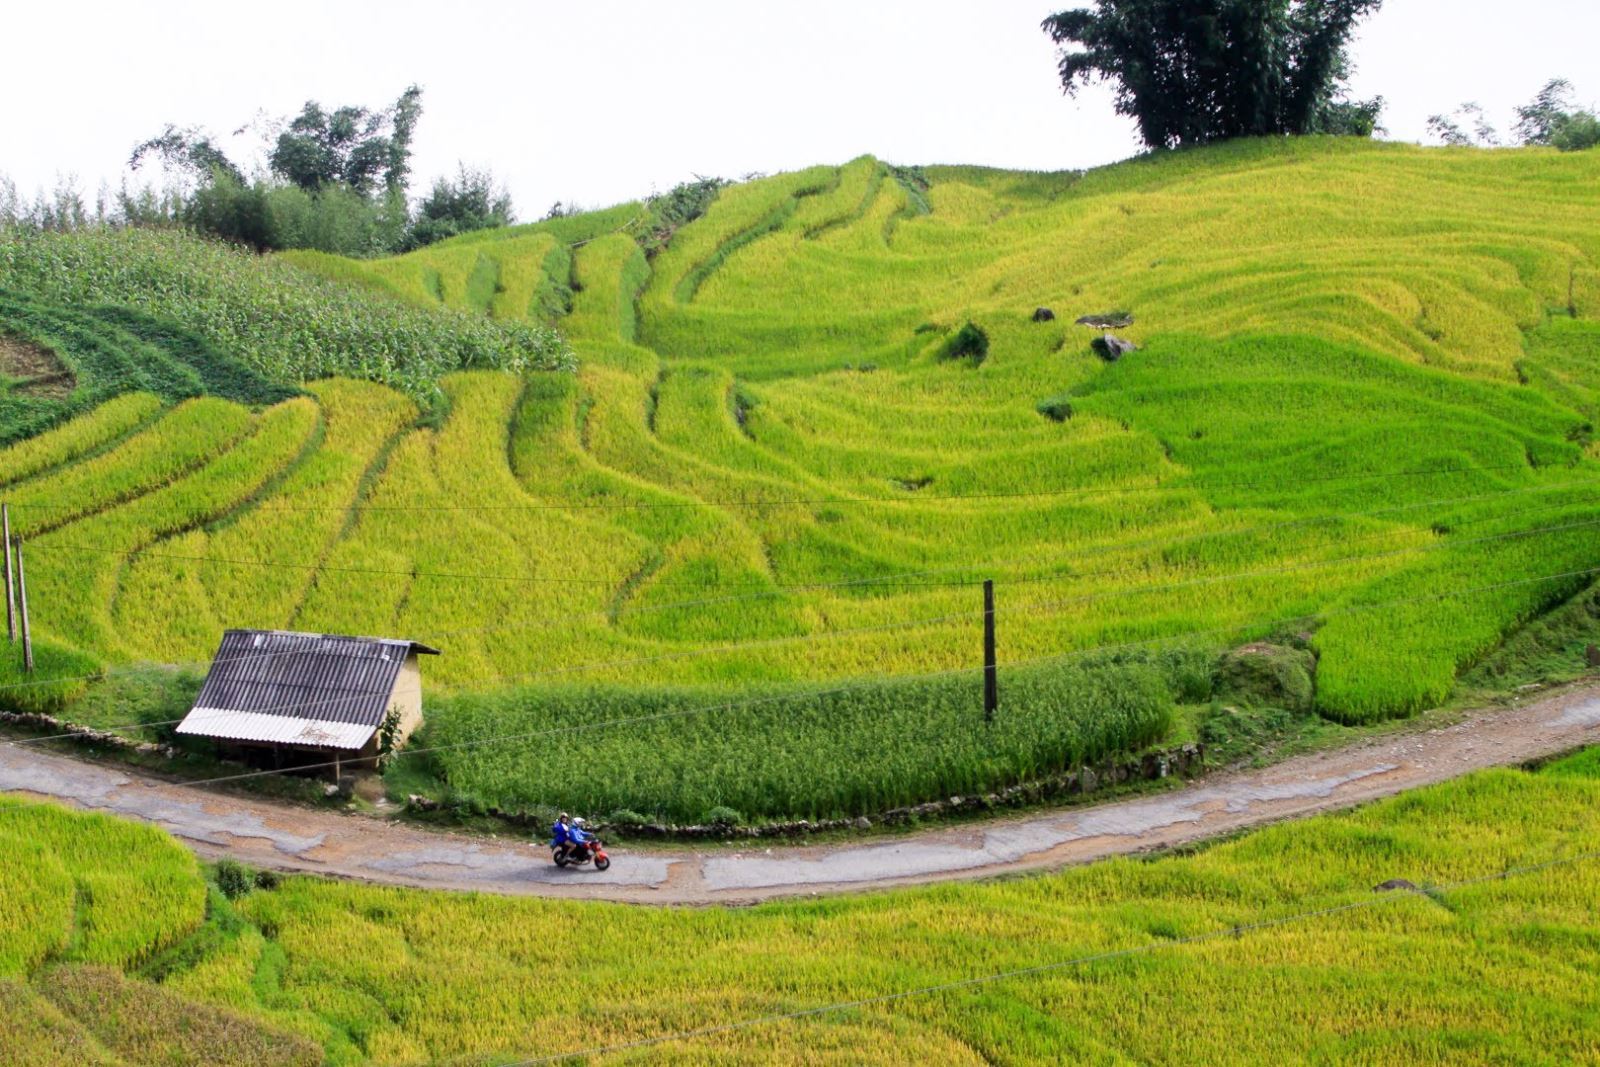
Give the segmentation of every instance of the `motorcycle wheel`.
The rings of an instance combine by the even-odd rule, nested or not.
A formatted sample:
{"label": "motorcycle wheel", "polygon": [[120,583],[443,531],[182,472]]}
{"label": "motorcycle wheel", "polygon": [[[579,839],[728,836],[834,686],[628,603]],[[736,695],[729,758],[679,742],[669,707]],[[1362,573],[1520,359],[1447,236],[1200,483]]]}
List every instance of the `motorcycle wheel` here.
{"label": "motorcycle wheel", "polygon": [[568,865],[569,859],[564,853],[557,852],[553,854],[554,861],[558,868],[564,868]]}
{"label": "motorcycle wheel", "polygon": [[609,868],[610,864],[609,858],[605,857],[597,857],[594,861],[596,871],[603,871]]}

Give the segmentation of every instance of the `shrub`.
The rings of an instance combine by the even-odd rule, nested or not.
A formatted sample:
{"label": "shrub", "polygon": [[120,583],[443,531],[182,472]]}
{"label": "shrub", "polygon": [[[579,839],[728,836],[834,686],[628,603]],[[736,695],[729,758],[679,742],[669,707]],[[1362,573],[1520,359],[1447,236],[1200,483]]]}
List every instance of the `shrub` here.
{"label": "shrub", "polygon": [[1042,415],[1051,420],[1059,423],[1068,421],[1073,416],[1073,408],[1070,397],[1062,396],[1040,401],[1036,406],[1036,410]]}
{"label": "shrub", "polygon": [[738,811],[730,807],[718,805],[708,810],[701,820],[704,825],[723,830],[731,830],[741,825],[744,821],[744,816]]}
{"label": "shrub", "polygon": [[680,183],[664,194],[651,197],[645,204],[645,219],[634,227],[637,241],[647,256],[653,256],[668,244],[677,230],[704,215],[723,188],[730,184],[725,180],[713,177]]}
{"label": "shrub", "polygon": [[941,350],[941,360],[966,360],[976,365],[985,361],[989,351],[989,336],[982,328],[969,321],[964,324],[946,343]]}
{"label": "shrub", "polygon": [[1219,698],[1252,705],[1277,707],[1298,712],[1310,710],[1314,694],[1313,679],[1315,661],[1312,652],[1264,643],[1254,643],[1225,653],[1218,663],[1215,676],[1215,690]]}
{"label": "shrub", "polygon": [[606,821],[612,825],[620,828],[637,827],[647,825],[652,821],[647,817],[636,811],[622,807],[611,813]]}
{"label": "shrub", "polygon": [[215,879],[218,887],[229,900],[235,900],[245,895],[252,887],[252,879],[249,871],[239,863],[230,859],[224,859],[217,862],[215,869]]}

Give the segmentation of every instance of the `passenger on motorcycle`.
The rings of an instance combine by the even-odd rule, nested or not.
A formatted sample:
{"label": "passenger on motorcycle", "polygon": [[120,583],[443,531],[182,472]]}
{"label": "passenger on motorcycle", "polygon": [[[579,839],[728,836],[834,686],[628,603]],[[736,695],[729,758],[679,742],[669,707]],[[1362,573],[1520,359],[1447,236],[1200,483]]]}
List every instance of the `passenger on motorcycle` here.
{"label": "passenger on motorcycle", "polygon": [[581,854],[585,847],[595,839],[584,828],[587,822],[581,816],[573,820],[569,832],[570,847],[569,852],[575,851]]}

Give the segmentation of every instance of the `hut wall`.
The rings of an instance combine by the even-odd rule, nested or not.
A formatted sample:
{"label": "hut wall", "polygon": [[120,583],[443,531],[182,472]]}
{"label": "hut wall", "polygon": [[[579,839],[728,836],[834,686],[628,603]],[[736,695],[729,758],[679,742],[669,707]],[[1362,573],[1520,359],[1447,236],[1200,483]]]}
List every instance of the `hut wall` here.
{"label": "hut wall", "polygon": [[421,674],[418,655],[413,652],[408,655],[400,670],[391,694],[390,707],[400,711],[400,719],[396,737],[397,746],[407,740],[422,723],[422,699]]}

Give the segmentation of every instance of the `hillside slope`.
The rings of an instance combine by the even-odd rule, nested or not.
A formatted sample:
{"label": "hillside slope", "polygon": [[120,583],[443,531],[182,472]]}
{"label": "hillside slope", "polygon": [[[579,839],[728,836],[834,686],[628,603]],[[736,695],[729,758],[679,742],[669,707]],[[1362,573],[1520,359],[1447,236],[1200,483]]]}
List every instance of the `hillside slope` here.
{"label": "hillside slope", "polygon": [[[1183,700],[1206,698],[1209,651],[1251,637],[1300,632],[1318,655],[1317,705],[1345,722],[1410,712],[1445,698],[1456,674],[1522,621],[1581,588],[1600,564],[1593,435],[1600,377],[1600,153],[1432,151],[1357,141],[1256,142],[1149,158],[1073,177],[960,168],[894,169],[870,158],[734,185],[650,261],[625,231],[627,212],[513,229],[370,265],[299,256],[297,262],[394,300],[535,322],[554,315],[580,357],[576,375],[452,375],[443,422],[420,426],[409,403],[378,387],[331,380],[259,413],[222,402],[204,431],[223,440],[187,465],[163,442],[187,439],[182,406],[123,442],[29,471],[7,490],[36,546],[40,631],[113,661],[203,659],[225,624],[405,634],[444,647],[430,682],[469,691],[527,683],[512,700],[452,702],[433,716],[438,741],[563,728],[643,708],[670,721],[616,742],[611,765],[626,766],[638,747],[691,752],[697,806],[758,747],[805,791],[807,753],[862,739],[909,746],[913,768],[887,798],[854,781],[788,810],[842,810],[1060,770],[1096,747],[1055,711],[1101,707],[1094,687],[1020,670],[1056,671],[1091,649],[1090,668],[1142,671]],[[519,782],[578,790],[585,767],[536,741],[448,756],[445,769],[508,805],[531,802]],[[961,736],[976,714],[980,579],[996,579],[1003,678],[1014,678],[1005,740]],[[1107,364],[1075,317],[1128,309],[1141,352]],[[819,705],[803,689],[865,674],[905,675],[905,685]],[[1119,745],[1154,740],[1167,720],[1156,696],[1131,708]],[[696,715],[730,687],[805,703]]]}

